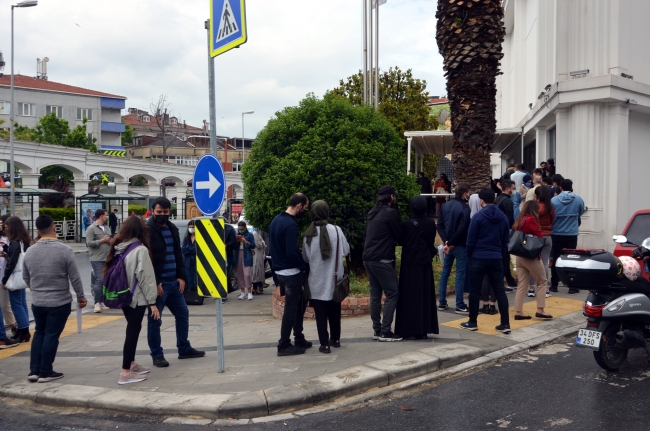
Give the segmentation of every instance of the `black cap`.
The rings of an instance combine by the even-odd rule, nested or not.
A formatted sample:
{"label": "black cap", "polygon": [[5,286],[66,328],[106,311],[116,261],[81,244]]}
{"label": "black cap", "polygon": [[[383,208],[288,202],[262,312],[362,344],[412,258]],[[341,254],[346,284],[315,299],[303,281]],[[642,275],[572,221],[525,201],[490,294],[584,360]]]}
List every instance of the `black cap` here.
{"label": "black cap", "polygon": [[397,193],[394,187],[390,185],[383,185],[385,186],[381,186],[378,191],[378,195],[391,195],[393,194],[397,196]]}

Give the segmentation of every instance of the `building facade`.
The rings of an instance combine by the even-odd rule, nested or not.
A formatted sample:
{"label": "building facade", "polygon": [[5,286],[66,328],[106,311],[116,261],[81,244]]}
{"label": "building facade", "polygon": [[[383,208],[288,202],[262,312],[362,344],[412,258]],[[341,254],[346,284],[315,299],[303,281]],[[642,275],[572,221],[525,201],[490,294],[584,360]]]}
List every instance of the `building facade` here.
{"label": "building facade", "polygon": [[[126,127],[121,121],[121,111],[125,106],[126,97],[101,92],[22,75],[14,75],[14,119],[18,124],[30,127],[35,127],[39,120],[46,115],[53,113],[60,118],[67,120],[71,129],[83,124],[83,117],[87,118],[86,129],[90,139],[97,138],[96,144],[99,150],[115,150],[121,147],[121,135]],[[11,109],[10,75],[0,76],[0,118],[5,120],[8,128]]]}
{"label": "building facade", "polygon": [[504,0],[506,36],[503,46],[502,74],[497,81],[497,129],[520,128],[524,136],[515,138],[501,153],[502,167],[511,162],[524,162],[529,171],[548,158],[555,158],[557,173],[573,180],[575,192],[583,198],[588,209],[582,218],[579,245],[584,246],[613,248],[611,236],[622,231],[631,216],[636,210],[650,208],[650,189],[638,175],[643,172],[650,153],[650,29],[646,22],[650,12],[650,2],[628,0]]}

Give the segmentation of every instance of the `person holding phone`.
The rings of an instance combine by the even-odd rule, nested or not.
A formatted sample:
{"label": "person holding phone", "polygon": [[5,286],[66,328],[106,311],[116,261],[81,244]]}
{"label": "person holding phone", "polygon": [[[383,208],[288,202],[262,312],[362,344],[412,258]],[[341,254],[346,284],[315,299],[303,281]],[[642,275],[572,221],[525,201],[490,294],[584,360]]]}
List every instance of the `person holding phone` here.
{"label": "person holding phone", "polygon": [[111,238],[106,221],[108,217],[107,212],[103,209],[97,209],[95,213],[95,221],[86,229],[86,242],[89,252],[89,257],[92,269],[91,278],[91,283],[94,302],[94,313],[101,313],[101,309],[108,309],[102,302],[103,279],[102,274],[110,247],[110,242]]}
{"label": "person holding phone", "polygon": [[[253,300],[252,288],[251,269],[253,265],[253,251],[255,248],[255,241],[253,235],[247,229],[246,221],[239,221],[236,236],[238,245],[234,254],[234,260],[233,264],[236,269],[237,284],[241,291],[240,300],[246,299]],[[248,294],[245,293],[248,289]]]}

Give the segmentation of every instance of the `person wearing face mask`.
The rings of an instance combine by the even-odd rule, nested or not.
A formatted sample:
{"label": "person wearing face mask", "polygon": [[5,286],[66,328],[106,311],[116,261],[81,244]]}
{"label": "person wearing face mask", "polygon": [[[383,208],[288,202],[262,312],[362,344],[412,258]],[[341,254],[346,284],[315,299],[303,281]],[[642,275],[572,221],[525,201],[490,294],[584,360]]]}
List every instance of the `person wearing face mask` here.
{"label": "person wearing face mask", "polygon": [[470,187],[466,184],[459,184],[455,190],[456,198],[448,202],[442,207],[440,216],[438,220],[437,230],[444,244],[443,250],[445,254],[444,264],[440,279],[439,294],[439,303],[438,310],[445,311],[448,307],[446,296],[448,280],[455,260],[456,262],[456,269],[455,288],[456,300],[455,313],[465,315],[470,312],[464,301],[463,295],[467,288],[467,274],[466,239],[470,222],[471,212],[467,202],[470,195]]}
{"label": "person wearing face mask", "polygon": [[[395,188],[389,185],[379,187],[377,202],[368,214],[364,234],[365,239],[364,243],[363,260],[370,283],[370,302],[371,318],[374,332],[373,339],[383,342],[402,341],[401,336],[392,332],[391,327],[399,296],[398,279],[396,269],[395,245],[402,242],[403,236],[402,228],[397,210],[397,196]],[[383,318],[380,322],[382,293],[386,296],[383,312]]]}
{"label": "person wearing face mask", "polygon": [[[152,204],[152,216],[147,222],[150,239],[150,248],[156,281],[158,297],[156,307],[162,317],[164,306],[167,306],[175,319],[176,334],[179,359],[199,358],[205,356],[205,352],[193,349],[188,339],[189,325],[189,313],[183,293],[187,282],[187,274],[182,254],[178,228],[168,220],[171,214],[171,203],[166,197],[157,197]],[[148,319],[148,342],[154,365],[158,367],[166,367],[170,364],[164,357],[161,341],[160,329],[162,324],[162,318],[156,320],[149,314]]]}
{"label": "person wearing face mask", "polygon": [[238,299],[241,300],[246,299],[253,300],[252,288],[251,271],[253,264],[253,254],[252,252],[255,248],[255,241],[252,234],[247,230],[247,226],[245,221],[238,222],[237,239],[237,246],[233,258],[233,266],[236,272],[237,284],[241,291],[241,293]]}
{"label": "person wearing face mask", "polygon": [[197,289],[196,268],[196,249],[195,242],[196,238],[195,231],[195,225],[193,221],[190,221],[183,241],[181,250],[184,258],[184,262],[188,280],[186,290],[190,291],[194,291]]}
{"label": "person wearing face mask", "polygon": [[[285,292],[285,303],[281,326],[281,332],[277,350],[277,356],[286,356],[304,354],[306,349],[312,347],[312,342],[306,340],[303,331],[303,321],[306,304],[303,295],[303,286],[308,265],[303,259],[302,254],[298,246],[298,235],[299,231],[297,219],[304,216],[309,205],[309,199],[302,193],[296,193],[290,197],[288,208],[277,215],[269,226],[270,249],[274,268],[279,281]],[[291,333],[293,329],[295,345],[291,345]]]}

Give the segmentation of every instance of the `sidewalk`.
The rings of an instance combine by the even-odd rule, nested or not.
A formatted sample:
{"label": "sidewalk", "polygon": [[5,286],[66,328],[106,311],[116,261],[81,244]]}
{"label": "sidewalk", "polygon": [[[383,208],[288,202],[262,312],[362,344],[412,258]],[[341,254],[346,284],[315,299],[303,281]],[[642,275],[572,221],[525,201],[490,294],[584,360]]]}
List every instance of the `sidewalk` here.
{"label": "sidewalk", "polygon": [[85,242],[78,243],[76,242],[64,242],[64,244],[65,244],[72,248],[75,254],[84,254],[88,253],[88,249],[85,243]]}
{"label": "sidewalk", "polygon": [[[459,329],[459,323],[467,318],[451,311],[439,312],[440,334],[427,340],[380,343],[372,341],[372,326],[369,316],[342,319],[341,348],[333,348],[330,355],[318,353],[318,340],[314,320],[305,320],[305,334],[315,345],[303,355],[278,358],[276,351],[280,321],[271,317],[271,290],[251,301],[240,301],[234,294],[224,306],[225,373],[217,373],[215,307],[212,299],[206,299],[203,306],[190,306],[190,337],[193,347],[208,351],[205,358],[178,361],[175,346],[175,329],[173,316],[166,309],[163,315],[162,337],[169,368],[152,368],[147,380],[137,384],[121,386],[117,384],[124,338],[125,322],[120,312],[111,310],[94,315],[89,308],[84,315],[84,332],[76,334],[76,319],[73,311],[60,344],[54,370],[65,373],[65,378],[47,384],[27,383],[29,344],[0,351],[0,396],[28,398],[40,403],[169,415],[196,415],[215,418],[252,418],[309,408],[375,389],[389,386],[481,358],[480,363],[488,362],[553,340],[576,331],[585,322],[580,308],[587,292],[567,296],[565,287],[559,289],[564,292],[548,299],[547,311],[557,318],[546,322],[538,320],[516,321],[511,317],[512,334],[491,335],[499,316],[479,315],[479,333]],[[145,320],[135,361],[146,366],[152,366],[147,345]],[[509,294],[509,301],[514,304],[514,294]],[[528,301],[526,307],[534,307],[534,302]]]}

